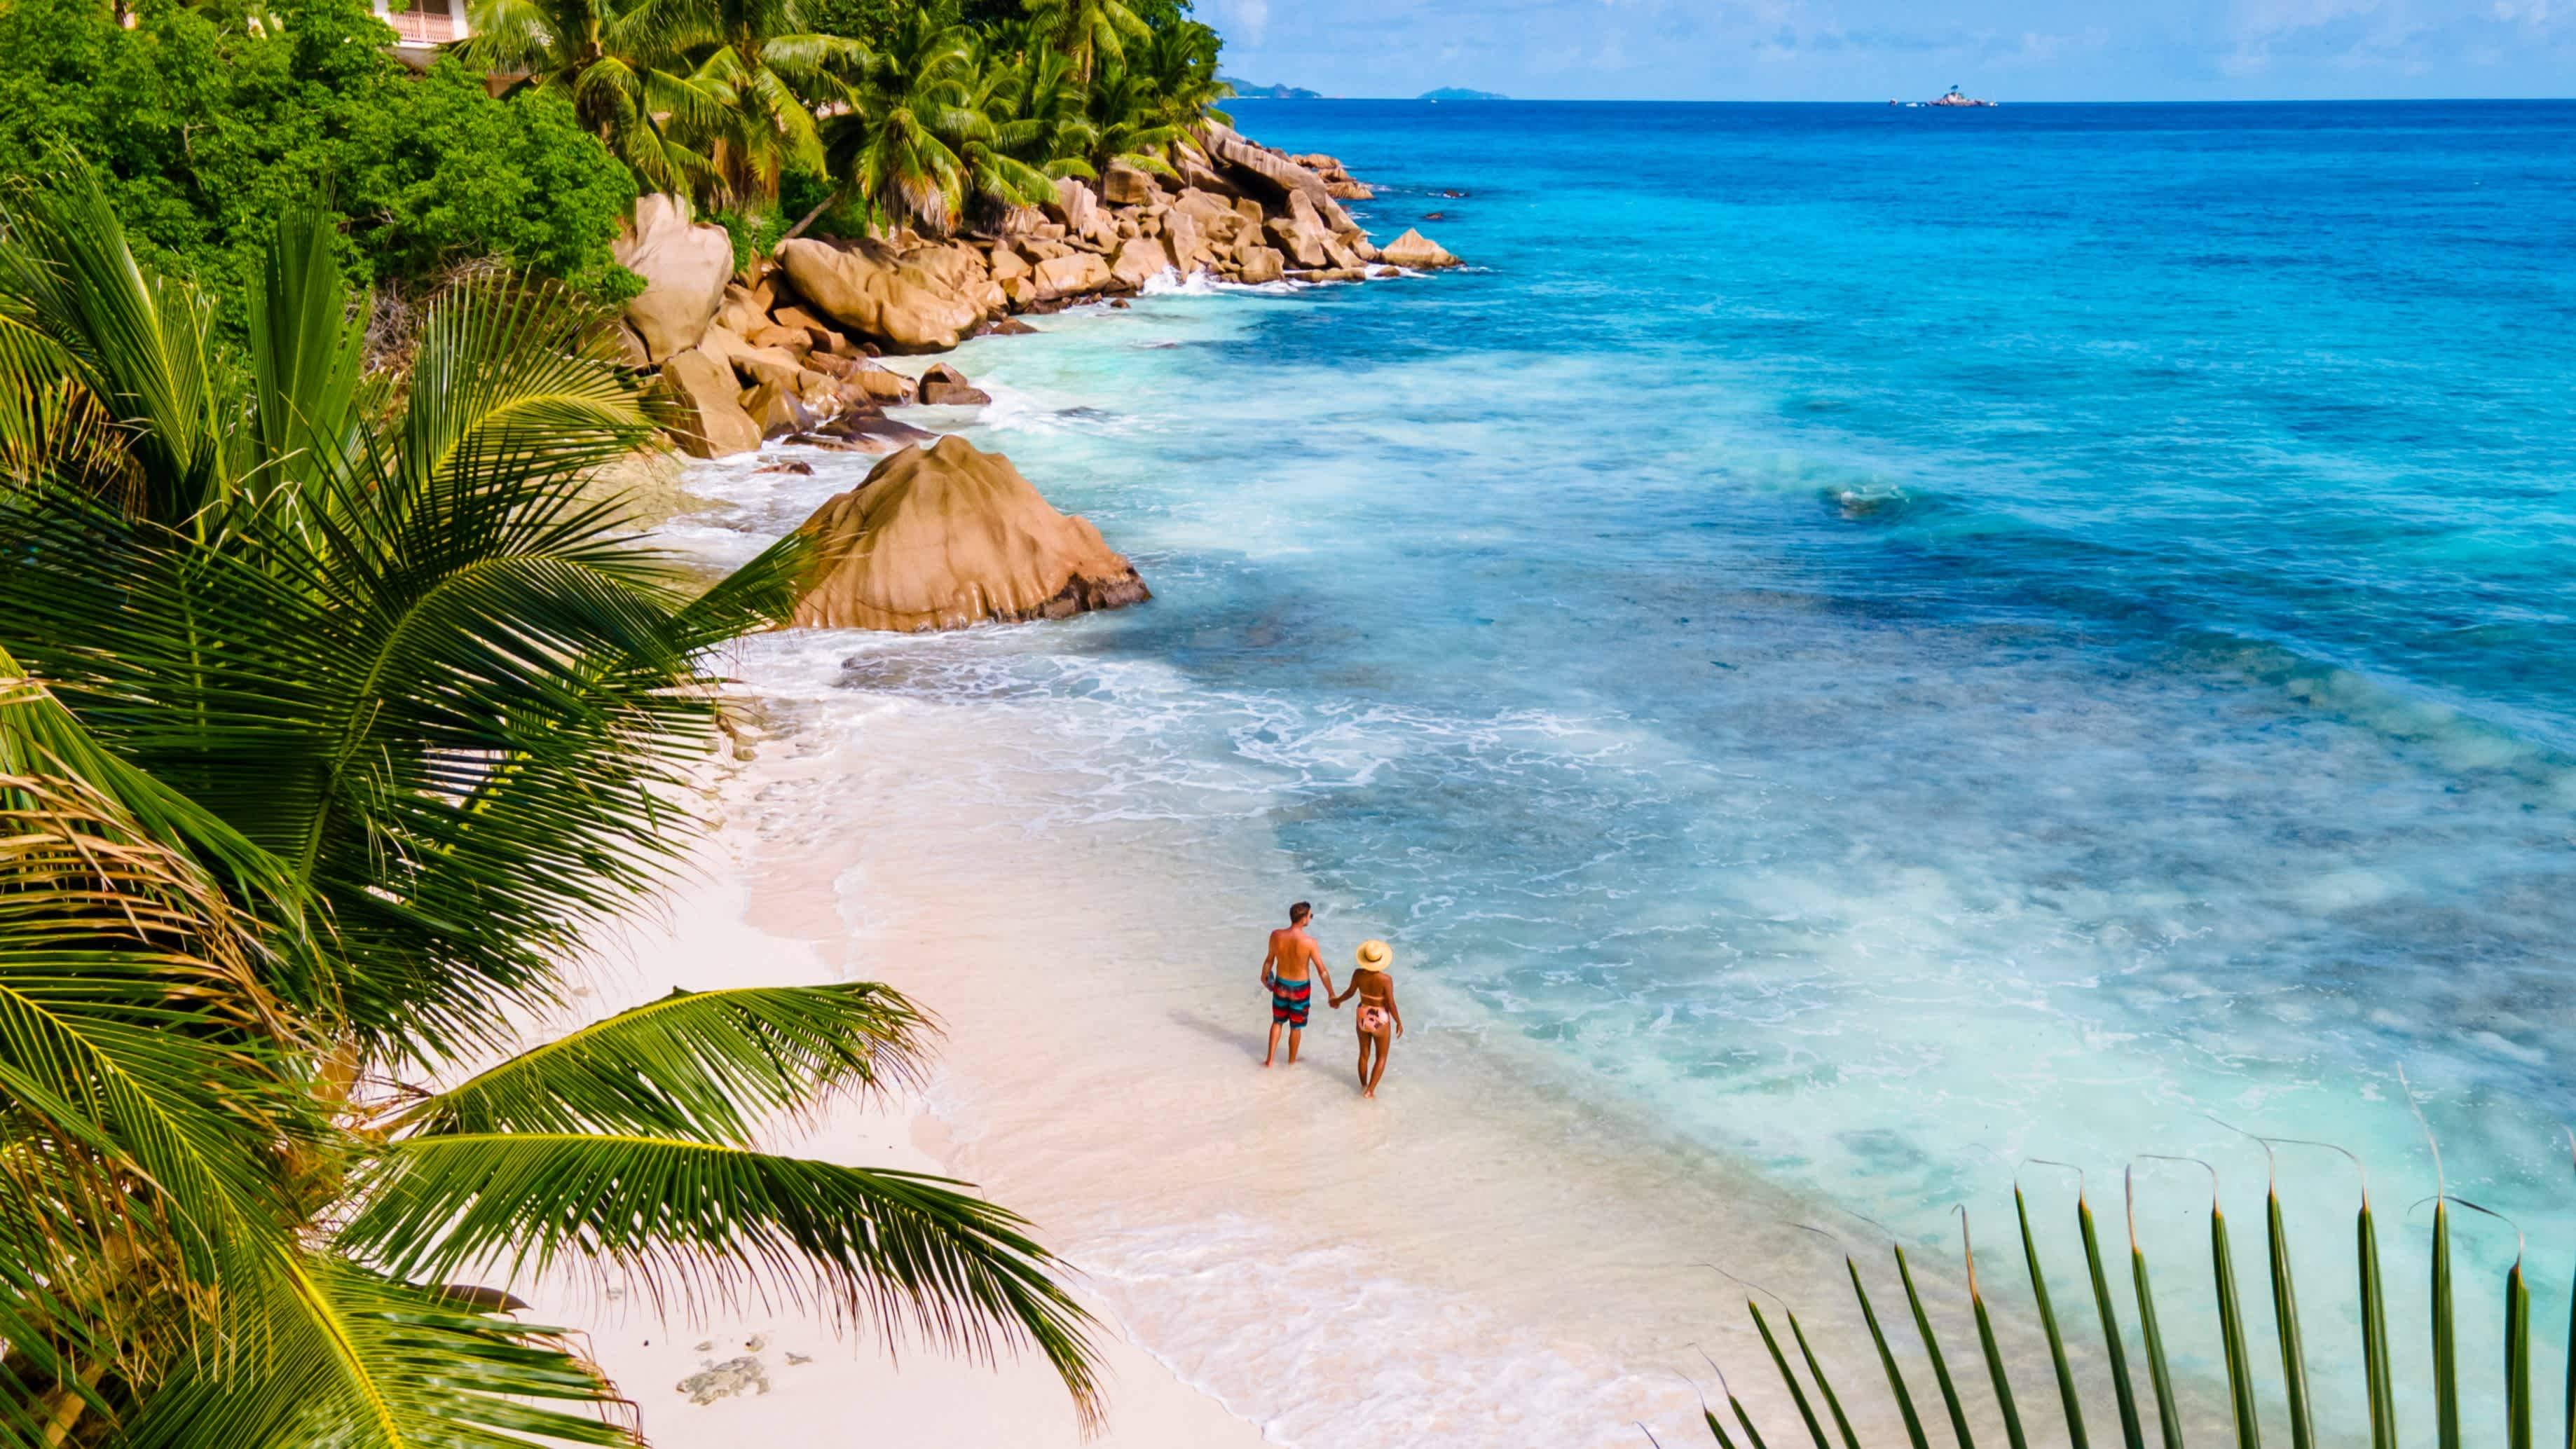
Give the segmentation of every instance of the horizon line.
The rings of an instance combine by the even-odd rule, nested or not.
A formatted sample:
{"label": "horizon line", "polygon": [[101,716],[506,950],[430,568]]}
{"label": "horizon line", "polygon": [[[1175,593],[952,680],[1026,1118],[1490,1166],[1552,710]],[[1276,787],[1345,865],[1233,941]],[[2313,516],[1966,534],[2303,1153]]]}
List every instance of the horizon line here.
{"label": "horizon line", "polygon": [[[1902,97],[1885,100],[1801,98],[1797,99],[1505,96],[1482,98],[1432,98],[1421,95],[1351,95],[1317,94],[1305,97],[1284,97],[1241,92],[1227,98],[1226,103],[1258,101],[1299,103],[1304,101],[1387,102],[1431,105],[1590,104],[1609,105],[1847,105],[1885,107],[1893,102],[1906,103]],[[2318,97],[2203,97],[1996,101],[1993,107],[2156,105],[2331,105],[2557,104],[2576,105],[2576,95],[2484,95],[2395,97],[2358,95]],[[1933,109],[1928,100],[1910,103]]]}

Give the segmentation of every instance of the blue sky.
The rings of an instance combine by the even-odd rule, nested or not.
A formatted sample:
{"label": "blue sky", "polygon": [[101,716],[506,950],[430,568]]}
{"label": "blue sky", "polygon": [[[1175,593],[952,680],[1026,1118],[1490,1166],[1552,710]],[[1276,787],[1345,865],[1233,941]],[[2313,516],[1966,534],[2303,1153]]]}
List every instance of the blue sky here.
{"label": "blue sky", "polygon": [[2004,101],[2576,95],[2576,0],[1844,0],[1198,0],[1197,13],[1227,36],[1229,73],[1256,81],[1303,85],[1331,95],[1408,96],[1439,86],[1465,86],[1532,98],[1856,100],[1929,98],[1953,84]]}

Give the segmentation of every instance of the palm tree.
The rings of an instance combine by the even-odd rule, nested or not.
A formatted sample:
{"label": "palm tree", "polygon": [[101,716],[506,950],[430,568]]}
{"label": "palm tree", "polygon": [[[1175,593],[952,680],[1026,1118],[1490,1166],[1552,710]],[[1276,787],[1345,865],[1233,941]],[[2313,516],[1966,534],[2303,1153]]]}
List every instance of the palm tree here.
{"label": "palm tree", "polygon": [[1088,159],[1096,135],[1088,114],[1088,88],[1074,77],[1072,60],[1041,37],[1010,37],[993,46],[984,63],[999,144],[1011,155],[1049,177],[1097,177]]}
{"label": "palm tree", "polygon": [[1101,61],[1123,63],[1126,42],[1148,40],[1149,28],[1123,0],[1022,0],[1036,31],[1073,58],[1075,78],[1087,83],[1093,79]]}
{"label": "palm tree", "polygon": [[710,190],[719,178],[718,164],[703,145],[692,145],[682,137],[715,137],[727,130],[730,98],[684,64],[676,70],[635,48],[632,24],[625,21],[612,0],[472,0],[470,37],[459,48],[469,62],[495,75],[523,77],[518,83],[560,89],[572,99],[577,117],[651,190],[697,195]]}
{"label": "palm tree", "polygon": [[711,112],[691,117],[682,125],[709,140],[726,201],[774,203],[783,170],[819,171],[825,163],[814,108],[839,96],[833,72],[863,63],[867,48],[850,39],[812,32],[794,0],[639,0],[620,28],[620,39],[642,55],[692,60],[691,80],[718,102]]}
{"label": "palm tree", "polygon": [[982,1353],[1024,1342],[1053,1362],[1087,1417],[1096,1405],[1086,1321],[1018,1220],[947,1181],[754,1152],[760,1122],[907,1077],[928,1043],[918,1011],[869,985],[683,994],[599,1022],[435,1090],[419,1085],[515,1047],[501,1022],[555,1004],[585,931],[664,877],[695,824],[669,804],[715,724],[704,649],[784,612],[803,562],[792,544],[695,593],[584,488],[598,468],[648,440],[652,426],[587,318],[558,293],[487,283],[433,304],[404,377],[358,377],[364,310],[333,267],[328,228],[304,216],[283,223],[253,310],[247,366],[215,351],[204,301],[136,264],[96,184],[80,176],[0,216],[0,604],[0,1028],[0,1445],[233,1446],[631,1444],[610,1387],[550,1331],[510,1320],[500,1295],[447,1281],[470,1263],[539,1271],[576,1257],[623,1269],[657,1303],[705,1304],[776,1279],[845,1315]]}
{"label": "palm tree", "polygon": [[1150,78],[1113,63],[1095,78],[1089,97],[1092,164],[1102,173],[1115,163],[1166,176],[1177,175],[1167,158],[1171,148],[1183,135],[1182,127],[1166,119],[1161,97]]}
{"label": "palm tree", "polygon": [[1149,42],[1132,57],[1132,68],[1142,76],[1156,99],[1158,119],[1185,130],[1206,118],[1231,126],[1233,117],[1216,106],[1234,93],[1219,75],[1222,38],[1208,25],[1186,20],[1153,29]]}
{"label": "palm tree", "polygon": [[909,8],[859,67],[842,110],[822,123],[827,165],[844,193],[859,198],[893,226],[918,222],[934,231],[948,231],[961,218],[968,188],[967,167],[950,142],[979,119],[974,107],[976,71],[965,30],[940,24],[917,7]]}

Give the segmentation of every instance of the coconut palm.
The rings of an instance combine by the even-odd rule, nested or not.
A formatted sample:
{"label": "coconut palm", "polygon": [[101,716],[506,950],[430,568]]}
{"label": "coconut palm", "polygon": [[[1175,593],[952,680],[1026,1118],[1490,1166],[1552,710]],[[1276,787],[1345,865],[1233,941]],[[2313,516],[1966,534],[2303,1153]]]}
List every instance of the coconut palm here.
{"label": "coconut palm", "polygon": [[1172,146],[1183,137],[1183,128],[1166,119],[1163,102],[1150,77],[1127,70],[1123,65],[1111,64],[1092,82],[1088,106],[1091,123],[1091,162],[1102,173],[1115,163],[1166,176],[1177,175],[1168,158]]}
{"label": "coconut palm", "polygon": [[1141,76],[1155,97],[1158,120],[1185,130],[1206,118],[1231,126],[1233,117],[1216,106],[1234,93],[1218,74],[1222,40],[1213,29],[1199,22],[1185,20],[1155,28],[1146,44],[1136,49],[1129,58],[1130,67]]}
{"label": "coconut palm", "polygon": [[333,267],[328,229],[308,217],[283,224],[252,314],[247,365],[217,353],[203,300],[138,266],[96,184],[79,177],[0,217],[0,605],[0,1014],[0,1445],[114,1444],[160,1449],[631,1442],[610,1387],[549,1330],[515,1322],[503,1295],[450,1282],[469,1267],[617,1269],[658,1305],[701,1308],[766,1283],[872,1325],[979,1352],[1034,1345],[1092,1411],[1086,1324],[1017,1220],[950,1182],[752,1151],[762,1121],[906,1078],[927,1044],[919,1012],[868,985],[675,995],[518,1054],[509,1023],[561,1006],[564,961],[669,871],[695,823],[673,804],[715,724],[705,648],[784,612],[802,555],[786,545],[709,589],[692,590],[587,488],[599,468],[647,441],[652,427],[590,320],[558,293],[486,283],[433,304],[403,377],[355,377],[365,313]]}
{"label": "coconut palm", "polygon": [[1122,0],[1022,0],[1035,30],[1073,59],[1075,78],[1088,83],[1104,63],[1123,63],[1128,43],[1148,40],[1150,27]]}
{"label": "coconut palm", "polygon": [[983,64],[992,81],[989,91],[999,142],[1008,153],[1052,178],[1097,176],[1088,159],[1095,136],[1087,111],[1088,89],[1074,77],[1072,60],[1041,37],[1017,37],[996,46]]}
{"label": "coconut palm", "polygon": [[950,142],[975,124],[975,64],[965,29],[939,24],[918,7],[908,9],[861,64],[847,91],[845,109],[822,123],[827,165],[843,193],[857,198],[892,225],[919,224],[935,231],[947,231],[960,220],[968,191],[967,166]]}
{"label": "coconut palm", "polygon": [[719,180],[718,162],[697,139],[721,137],[730,126],[733,97],[665,47],[648,53],[638,46],[637,28],[611,0],[472,0],[470,36],[459,48],[469,62],[495,75],[523,77],[518,83],[560,89],[572,99],[576,115],[649,190],[696,195],[711,190]]}
{"label": "coconut palm", "polygon": [[867,49],[854,40],[812,32],[795,0],[638,0],[619,27],[620,40],[641,55],[691,60],[690,80],[716,101],[716,106],[679,122],[686,133],[706,138],[727,201],[774,203],[783,170],[820,171],[824,157],[814,109],[839,97],[833,73],[862,63]]}

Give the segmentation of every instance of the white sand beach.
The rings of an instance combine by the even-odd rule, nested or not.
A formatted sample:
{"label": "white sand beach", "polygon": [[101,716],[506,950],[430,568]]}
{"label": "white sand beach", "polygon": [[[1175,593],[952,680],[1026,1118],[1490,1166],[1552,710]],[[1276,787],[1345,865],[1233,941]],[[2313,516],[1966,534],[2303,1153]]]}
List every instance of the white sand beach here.
{"label": "white sand beach", "polygon": [[[1255,981],[1261,932],[1297,885],[1243,835],[1184,822],[1047,819],[1084,812],[1085,781],[1055,775],[1010,715],[871,696],[800,694],[798,660],[776,656],[748,666],[772,693],[756,763],[723,766],[712,806],[724,815],[696,886],[611,956],[600,1008],[688,987],[860,978],[890,982],[939,1015],[947,1033],[935,1079],[921,1100],[839,1113],[814,1137],[781,1136],[778,1149],[953,1174],[1033,1220],[1106,1328],[1111,1445],[1631,1445],[1641,1421],[1697,1434],[1698,1344],[1745,1368],[1737,1387],[1759,1412],[1772,1406],[1736,1289],[1702,1264],[1723,1261],[1819,1305],[1809,1319],[1840,1331],[1839,1256],[1792,1223],[1796,1207],[1683,1147],[1639,1157],[1636,1123],[1611,1128],[1589,1107],[1522,1086],[1510,1066],[1516,1044],[1459,1030],[1429,980],[1404,982],[1411,1027],[1378,1102],[1356,1098],[1348,1015],[1321,1010],[1301,1065],[1260,1068],[1267,1004]],[[836,1339],[821,1315],[782,1303],[672,1325],[590,1284],[545,1288],[532,1316],[589,1327],[598,1359],[638,1405],[646,1433],[665,1449],[739,1449],[747,1443],[1036,1446],[1079,1443],[1074,1414],[1042,1364],[993,1371],[911,1348],[896,1367],[863,1332]],[[769,1385],[694,1404],[681,1381],[750,1356]],[[1383,924],[1326,919],[1319,926],[1339,982],[1351,947]],[[776,644],[813,652],[848,639]]]}
{"label": "white sand beach", "polygon": [[[845,1444],[1071,1446],[1086,1443],[1108,1449],[1220,1448],[1260,1443],[1260,1433],[1127,1340],[1113,1317],[1098,1336],[1114,1414],[1104,1434],[1085,1440],[1061,1383],[1034,1356],[986,1366],[911,1343],[897,1357],[865,1331],[841,1332],[810,1304],[752,1302],[663,1318],[619,1283],[582,1280],[526,1287],[531,1320],[585,1326],[589,1352],[635,1404],[643,1428],[658,1449],[714,1449]],[[701,879],[672,903],[665,920],[639,927],[613,953],[592,998],[603,1013],[681,988],[800,984],[837,979],[810,944],[765,934],[746,925],[743,881],[717,850],[703,856]],[[842,1106],[815,1131],[782,1137],[780,1149],[828,1160],[929,1173],[946,1173],[953,1144],[927,1101],[906,1098]]]}

